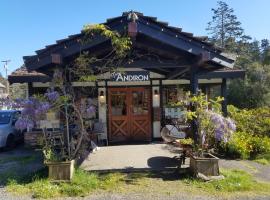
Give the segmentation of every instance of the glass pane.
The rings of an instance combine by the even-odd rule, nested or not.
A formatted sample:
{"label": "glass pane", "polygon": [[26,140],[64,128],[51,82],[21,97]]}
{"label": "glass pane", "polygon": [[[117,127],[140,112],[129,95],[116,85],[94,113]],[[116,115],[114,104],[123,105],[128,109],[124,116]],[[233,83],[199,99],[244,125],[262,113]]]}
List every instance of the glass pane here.
{"label": "glass pane", "polygon": [[126,92],[113,92],[111,96],[111,105],[112,115],[117,116],[125,115],[127,114],[126,97]]}
{"label": "glass pane", "polygon": [[138,91],[133,91],[132,94],[132,113],[136,115],[139,115],[148,114],[148,110],[149,96],[147,93],[148,92]]}

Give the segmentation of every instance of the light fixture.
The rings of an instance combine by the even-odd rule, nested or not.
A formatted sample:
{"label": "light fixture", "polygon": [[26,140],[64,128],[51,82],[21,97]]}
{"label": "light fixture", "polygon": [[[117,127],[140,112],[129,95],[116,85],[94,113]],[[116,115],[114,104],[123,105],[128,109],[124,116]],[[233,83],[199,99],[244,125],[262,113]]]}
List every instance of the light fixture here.
{"label": "light fixture", "polygon": [[103,97],[104,97],[104,91],[100,91],[100,95],[98,96]]}
{"label": "light fixture", "polygon": [[154,90],[154,95],[157,96],[159,95],[159,93],[157,89]]}

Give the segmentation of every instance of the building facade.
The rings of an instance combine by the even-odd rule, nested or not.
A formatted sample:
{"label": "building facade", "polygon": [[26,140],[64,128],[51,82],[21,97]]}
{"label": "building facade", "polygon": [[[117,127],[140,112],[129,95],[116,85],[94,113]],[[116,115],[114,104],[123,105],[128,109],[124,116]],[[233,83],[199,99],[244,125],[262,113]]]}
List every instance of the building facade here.
{"label": "building facade", "polygon": [[[105,72],[97,75],[97,81],[91,82],[72,81],[72,85],[78,92],[78,97],[82,104],[90,98],[92,102],[96,102],[97,110],[96,118],[104,128],[99,140],[105,140],[110,143],[139,141],[144,142],[149,142],[160,138],[161,127],[166,124],[168,119],[180,119],[186,108],[173,106],[175,102],[184,101],[186,92],[190,91],[195,95],[200,88],[209,98],[213,95],[213,91],[218,91],[225,99],[223,103],[223,111],[226,115],[226,85],[228,79],[244,77],[244,71],[233,69],[235,57],[224,53],[222,50],[208,42],[206,37],[197,37],[190,33],[185,32],[180,28],[170,26],[165,22],[158,21],[156,17],[145,16],[141,13],[131,11],[125,13],[121,16],[109,19],[104,24],[112,30],[129,35],[132,39],[132,62],[123,63],[120,72]],[[43,49],[36,51],[36,55],[24,57],[25,66],[21,67],[9,76],[10,83],[28,83],[28,90],[29,96],[36,93],[44,93],[49,86],[52,69],[56,66],[61,67],[72,61],[81,51],[88,51],[97,54],[105,51],[111,46],[110,42],[103,38],[94,38],[91,43],[83,44],[79,41],[83,38],[83,32],[58,41],[56,44],[50,45]]]}

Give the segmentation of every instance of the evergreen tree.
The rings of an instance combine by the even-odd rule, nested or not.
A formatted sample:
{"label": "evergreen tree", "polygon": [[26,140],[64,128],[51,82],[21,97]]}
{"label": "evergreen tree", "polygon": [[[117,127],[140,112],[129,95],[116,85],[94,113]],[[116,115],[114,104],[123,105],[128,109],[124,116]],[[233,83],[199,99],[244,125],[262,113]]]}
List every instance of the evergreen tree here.
{"label": "evergreen tree", "polygon": [[224,48],[227,52],[234,53],[238,55],[235,65],[235,68],[246,70],[246,75],[244,80],[240,79],[230,80],[228,86],[228,103],[236,106],[240,108],[253,108],[263,106],[270,106],[270,43],[268,39],[265,39],[260,42],[256,40],[251,41],[251,37],[247,36],[243,34],[244,30],[241,28],[241,24],[233,13],[233,9],[228,6],[225,2],[219,1],[217,9],[212,9],[213,13],[212,21],[208,23],[208,27],[207,29],[211,35],[209,36],[215,44]]}
{"label": "evergreen tree", "polygon": [[234,10],[231,8],[229,8],[228,4],[222,1],[218,1],[218,8],[216,9],[213,8],[212,10],[214,14],[211,21],[208,24],[208,26],[206,30],[208,31],[210,35],[210,39],[217,45],[223,48],[225,48],[228,41],[228,43],[235,42],[243,37],[243,32],[244,32],[240,22],[237,19],[236,15],[234,15]]}
{"label": "evergreen tree", "polygon": [[270,65],[270,43],[268,39],[265,39],[261,40],[261,49],[262,53],[261,57],[263,64],[268,65]]}

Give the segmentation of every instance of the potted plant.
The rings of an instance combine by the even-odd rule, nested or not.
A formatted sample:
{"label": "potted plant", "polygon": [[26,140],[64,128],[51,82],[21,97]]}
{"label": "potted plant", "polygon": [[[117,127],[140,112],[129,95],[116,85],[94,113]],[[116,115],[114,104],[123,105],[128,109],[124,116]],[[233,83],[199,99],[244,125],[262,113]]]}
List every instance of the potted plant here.
{"label": "potted plant", "polygon": [[69,181],[72,179],[74,171],[74,159],[70,159],[68,156],[66,150],[65,152],[65,147],[63,143],[58,144],[58,146],[55,145],[55,140],[61,140],[62,135],[58,133],[55,138],[50,137],[47,136],[45,130],[44,131],[43,153],[44,157],[44,163],[48,168],[48,178],[54,181]]}
{"label": "potted plant", "polygon": [[[211,153],[216,149],[216,147],[221,141],[226,142],[228,141],[231,135],[235,130],[235,124],[231,119],[223,117],[221,113],[221,108],[220,103],[224,100],[219,97],[215,100],[207,100],[207,96],[202,93],[200,91],[198,95],[192,95],[189,93],[187,94],[188,100],[190,104],[193,109],[186,112],[186,119],[193,122],[193,126],[197,126],[193,130],[196,134],[194,149],[190,155],[190,168],[192,173],[196,174],[200,173],[209,176],[219,176],[219,159]],[[208,108],[211,106],[211,109]]]}
{"label": "potted plant", "polygon": [[[87,123],[84,117],[85,112],[89,116],[96,116],[96,106],[90,97],[96,94],[97,88],[93,87],[85,92],[73,86],[74,81],[85,82],[96,82],[97,78],[96,74],[101,74],[110,71],[115,70],[119,67],[121,59],[125,59],[131,48],[131,38],[116,31],[111,30],[103,24],[97,25],[86,25],[82,31],[83,37],[77,42],[81,42],[81,46],[92,42],[95,37],[103,37],[111,40],[112,49],[104,58],[106,62],[102,62],[102,58],[97,58],[92,54],[87,51],[82,51],[80,55],[73,60],[69,64],[58,66],[54,66],[50,72],[49,76],[53,76],[46,94],[33,96],[28,99],[21,102],[22,114],[20,118],[16,123],[16,127],[22,130],[32,128],[36,126],[38,121],[48,118],[53,122],[54,115],[49,112],[53,111],[60,115],[61,122],[61,128],[57,132],[48,130],[48,127],[43,127],[43,144],[44,162],[49,168],[49,178],[56,180],[71,180],[74,169],[74,160],[80,160],[86,152],[88,153],[91,148],[91,128],[86,127]],[[88,102],[86,106],[83,106],[80,100],[85,93],[87,93]],[[93,90],[93,95],[88,94]],[[97,60],[100,65],[98,68],[97,64]]]}

